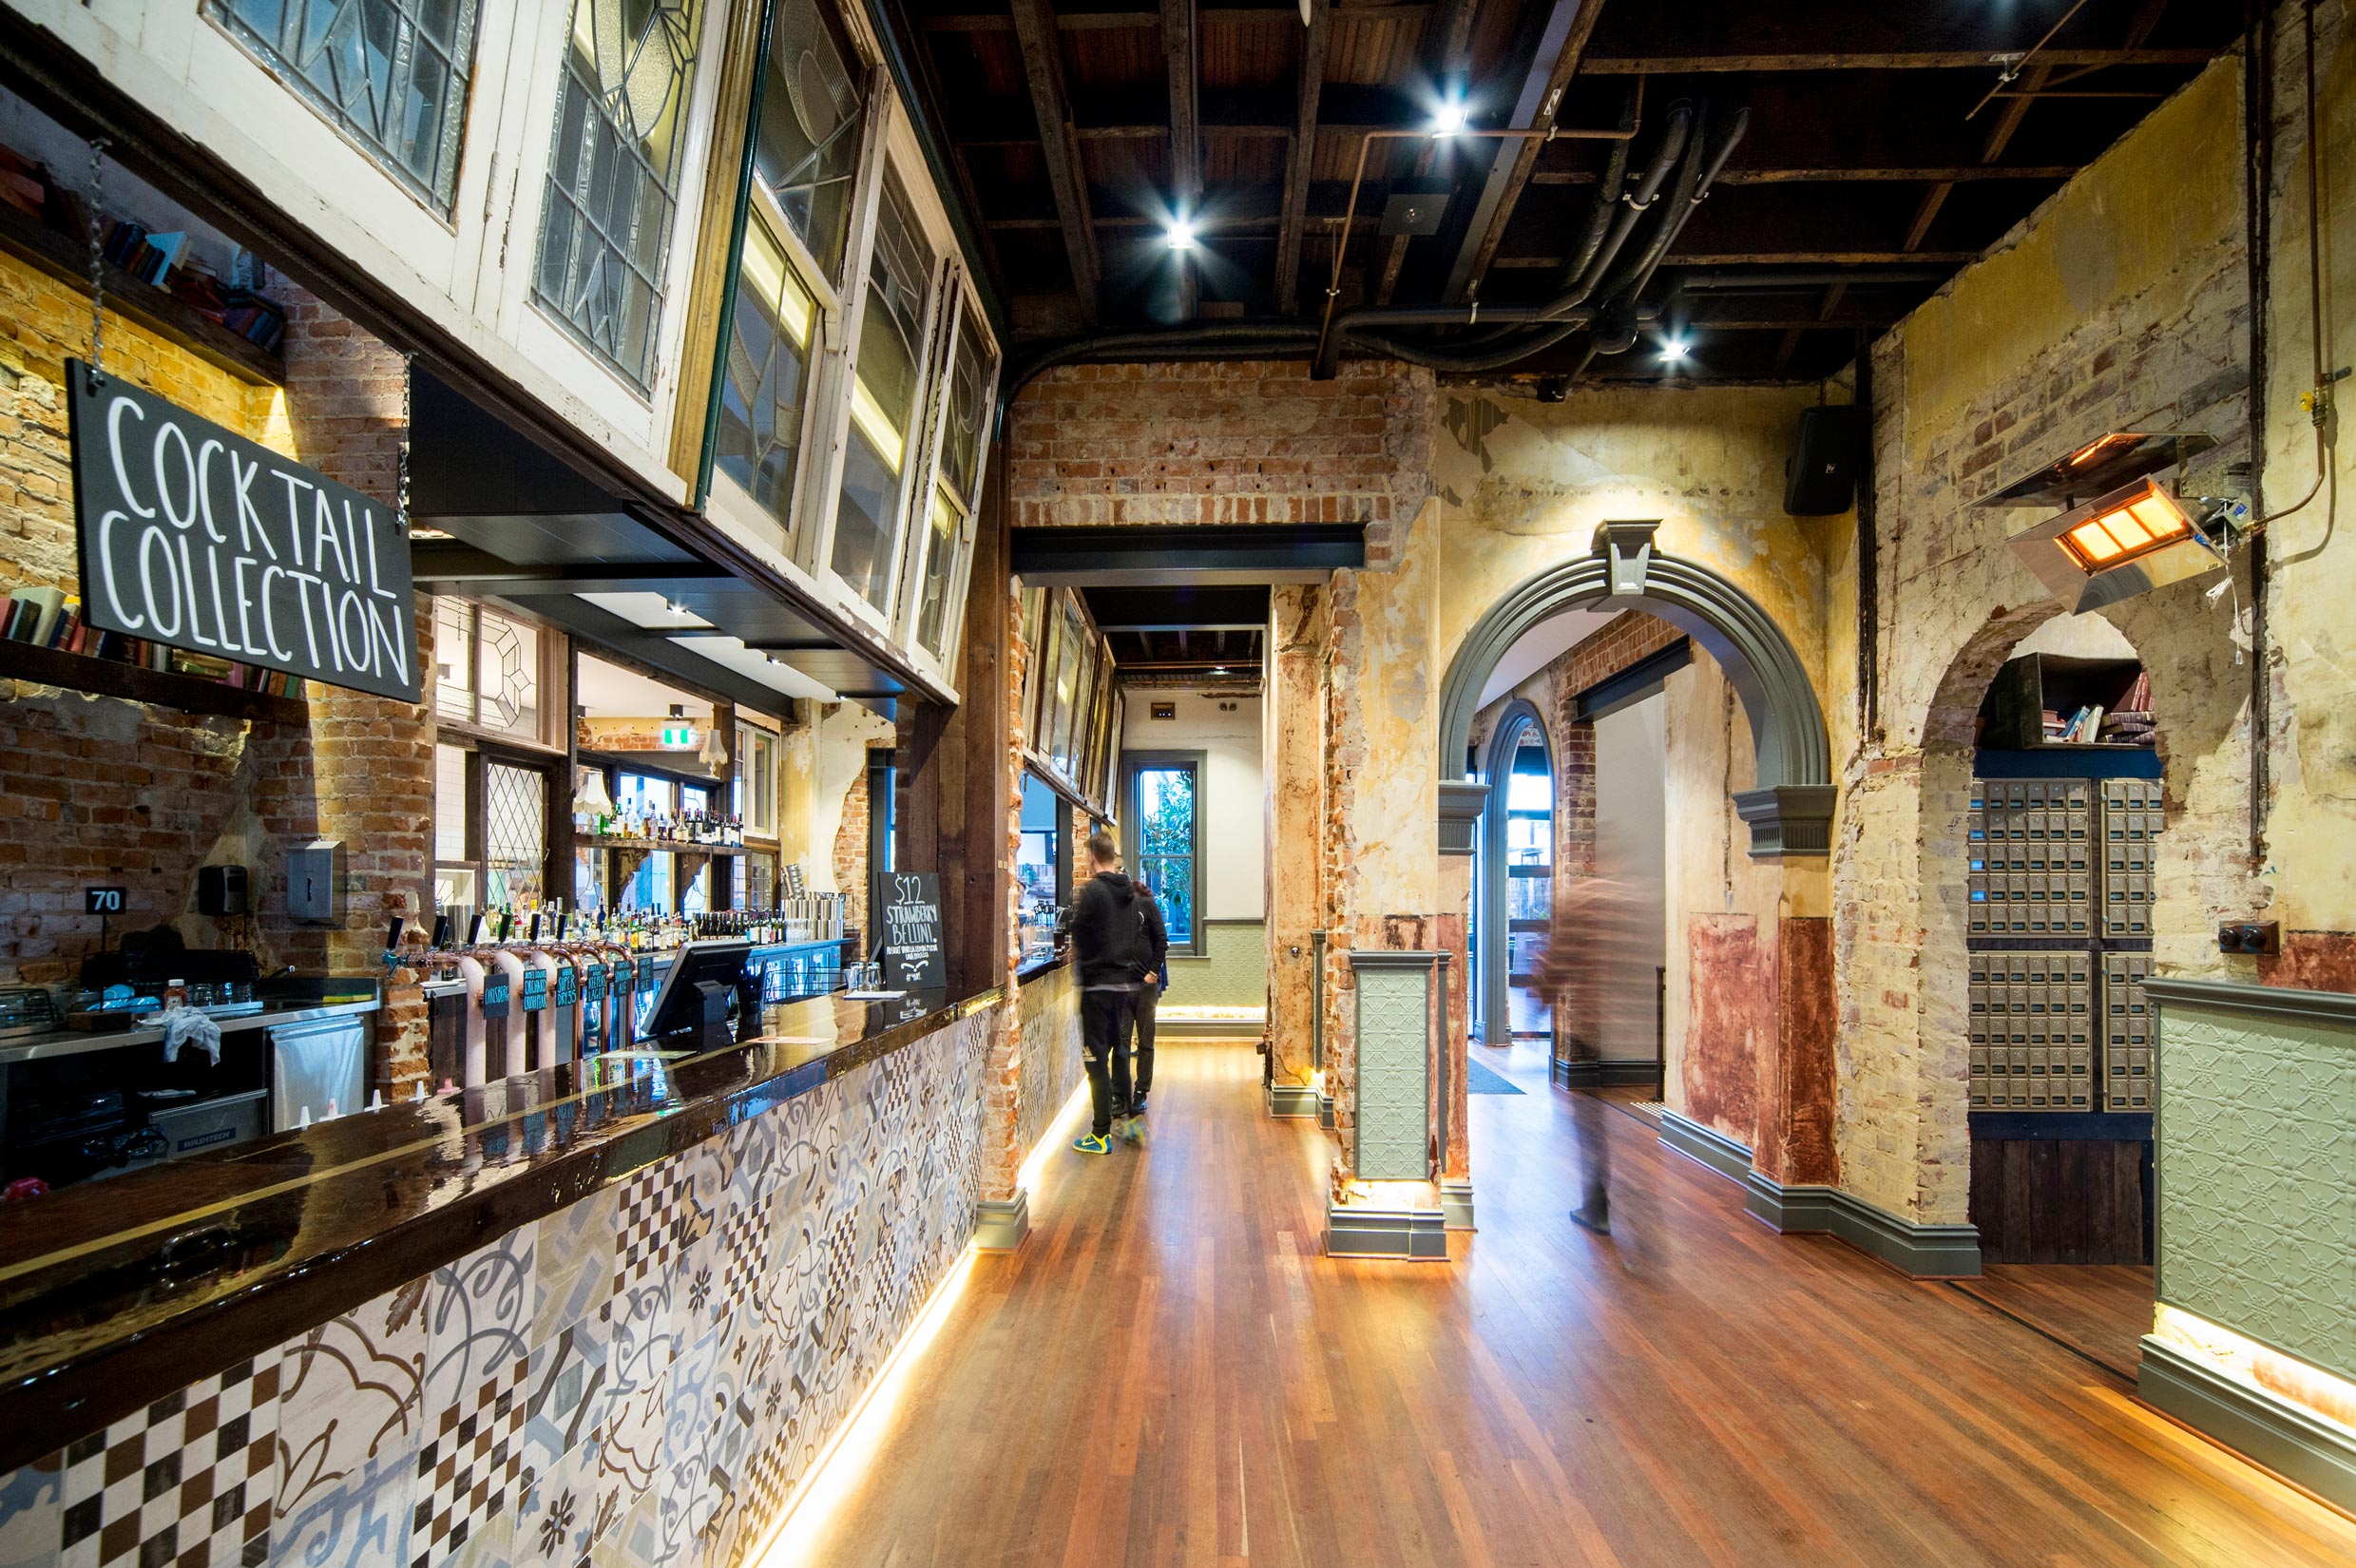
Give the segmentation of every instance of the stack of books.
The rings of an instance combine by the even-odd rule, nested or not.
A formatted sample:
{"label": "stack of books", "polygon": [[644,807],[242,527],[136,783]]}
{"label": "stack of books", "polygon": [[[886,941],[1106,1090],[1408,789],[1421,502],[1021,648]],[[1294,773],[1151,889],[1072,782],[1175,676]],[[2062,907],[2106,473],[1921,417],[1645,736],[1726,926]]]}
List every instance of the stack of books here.
{"label": "stack of books", "polygon": [[2155,742],[2156,727],[2148,674],[2139,674],[2126,697],[2099,722],[2098,736],[2103,741],[2150,746]]}
{"label": "stack of books", "polygon": [[188,675],[263,694],[299,698],[305,694],[302,678],[92,627],[82,618],[82,601],[49,586],[22,586],[0,594],[0,639],[154,670]]}

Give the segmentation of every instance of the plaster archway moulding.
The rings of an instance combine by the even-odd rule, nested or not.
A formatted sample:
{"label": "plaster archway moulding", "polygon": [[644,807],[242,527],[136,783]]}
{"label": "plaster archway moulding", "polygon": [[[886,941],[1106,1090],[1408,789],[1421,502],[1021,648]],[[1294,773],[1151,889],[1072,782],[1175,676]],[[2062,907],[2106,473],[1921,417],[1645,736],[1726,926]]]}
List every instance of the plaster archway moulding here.
{"label": "plaster archway moulding", "polygon": [[[1506,816],[1503,811],[1484,814],[1479,830],[1484,836],[1481,887],[1476,889],[1481,915],[1480,972],[1467,980],[1480,986],[1482,1037],[1494,1044],[1490,1031],[1498,1020],[1505,1020],[1504,1039],[1509,1044],[1512,1034],[1509,1016],[1510,942],[1496,940],[1496,934],[1508,929]],[[1549,777],[1555,776],[1554,741],[1537,706],[1518,696],[1502,711],[1484,754],[1484,775],[1493,779],[1506,774],[1525,730],[1536,730],[1546,753]]]}
{"label": "plaster archway moulding", "polygon": [[1465,777],[1470,734],[1484,687],[1503,655],[1530,629],[1557,613],[1594,606],[1640,609],[1683,629],[1715,659],[1743,703],[1753,738],[1756,787],[1733,794],[1737,813],[1751,828],[1750,854],[1756,858],[1828,854],[1835,794],[1827,729],[1811,685],[1793,647],[1771,617],[1738,586],[1704,565],[1657,551],[1653,539],[1659,521],[1606,522],[1595,533],[1591,553],[1544,570],[1511,589],[1474,624],[1449,663],[1441,690],[1438,768],[1440,782],[1439,839],[1442,853],[1471,854],[1488,787]]}

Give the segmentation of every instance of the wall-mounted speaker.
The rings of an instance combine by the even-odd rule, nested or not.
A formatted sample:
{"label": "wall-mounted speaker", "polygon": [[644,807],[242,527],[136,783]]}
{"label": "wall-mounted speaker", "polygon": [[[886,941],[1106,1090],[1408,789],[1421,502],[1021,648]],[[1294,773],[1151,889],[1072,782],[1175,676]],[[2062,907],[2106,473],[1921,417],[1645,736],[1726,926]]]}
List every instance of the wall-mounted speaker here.
{"label": "wall-mounted speaker", "polygon": [[1865,431],[1863,411],[1852,405],[1814,407],[1802,412],[1797,448],[1788,460],[1784,510],[1793,516],[1826,516],[1845,512],[1852,504]]}

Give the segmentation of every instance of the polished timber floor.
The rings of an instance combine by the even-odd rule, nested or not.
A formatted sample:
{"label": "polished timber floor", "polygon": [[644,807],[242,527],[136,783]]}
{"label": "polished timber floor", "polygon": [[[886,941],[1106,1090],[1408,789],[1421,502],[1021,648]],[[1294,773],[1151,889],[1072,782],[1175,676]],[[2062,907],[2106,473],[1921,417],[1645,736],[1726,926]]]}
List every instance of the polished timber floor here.
{"label": "polished timber floor", "polygon": [[1337,1262],[1319,1255],[1325,1150],[1313,1126],[1265,1118],[1251,1047],[1206,1043],[1163,1048],[1149,1147],[1090,1159],[1058,1151],[1034,1199],[1034,1232],[1019,1256],[982,1260],[882,1425],[880,1443],[799,1560],[831,1565],[1110,1564],[1527,1565],[2189,1565],[2356,1564],[2356,1525],[2135,1403],[2116,1348],[2119,1306],[2145,1286],[2123,1271],[2079,1305],[2094,1356],[1991,1304],[2028,1298],[1908,1281],[1829,1239],[1777,1237],[1744,1216],[1735,1185],[1659,1148],[1638,1115],[1604,1109],[1617,1196],[1608,1241],[1567,1222],[1579,1120],[1528,1049],[1484,1054],[1529,1092],[1473,1100],[1481,1232],[1456,1240],[1453,1265]]}

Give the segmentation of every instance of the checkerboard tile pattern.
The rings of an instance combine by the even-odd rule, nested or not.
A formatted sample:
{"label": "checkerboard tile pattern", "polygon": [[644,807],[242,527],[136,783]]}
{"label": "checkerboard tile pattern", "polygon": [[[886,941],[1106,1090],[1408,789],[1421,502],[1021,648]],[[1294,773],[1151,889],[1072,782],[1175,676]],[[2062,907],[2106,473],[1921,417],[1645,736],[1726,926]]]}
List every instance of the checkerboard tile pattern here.
{"label": "checkerboard tile pattern", "polygon": [[616,1219],[618,1239],[615,1267],[615,1292],[624,1291],[669,1264],[679,1249],[678,1218],[686,1196],[679,1158],[662,1161],[631,1177],[622,1188]]}
{"label": "checkerboard tile pattern", "polygon": [[211,1568],[266,1561],[279,1366],[273,1355],[237,1365],[71,1445],[66,1452],[60,1560],[67,1568],[112,1568],[119,1563],[149,1568]]}
{"label": "checkerboard tile pattern", "polygon": [[410,1541],[412,1568],[426,1568],[456,1552],[521,1496],[525,1463],[524,1432],[528,1412],[526,1384],[529,1362],[520,1356],[498,1368],[480,1387],[479,1402],[447,1408],[420,1448],[417,1463],[418,1490]]}

